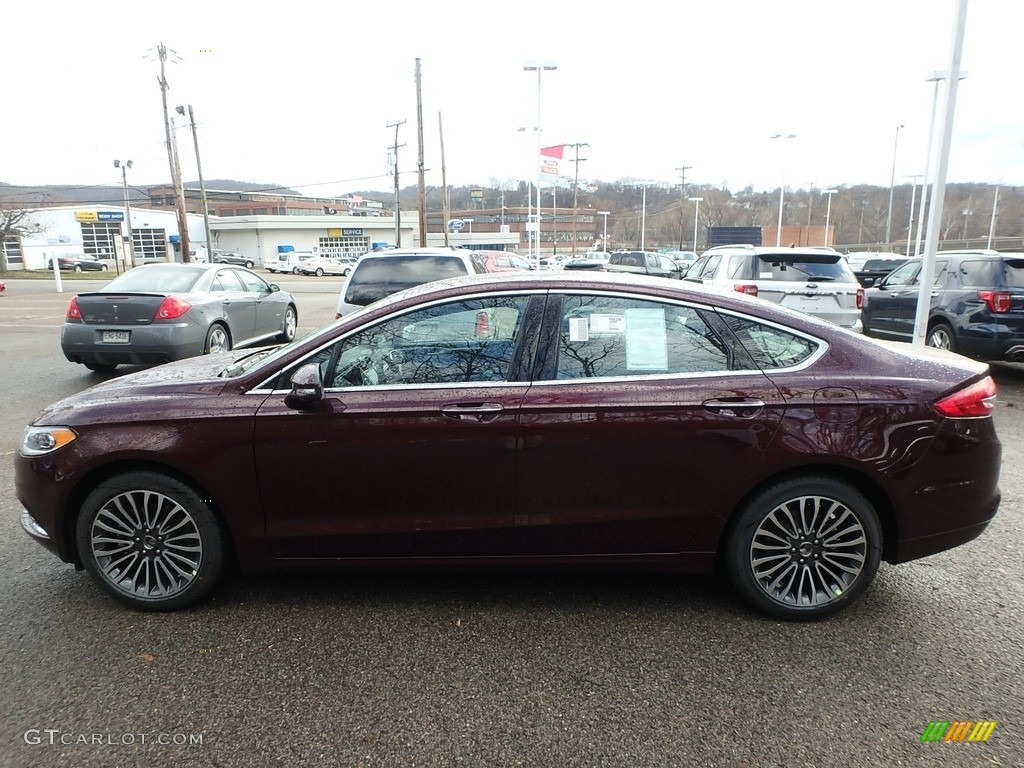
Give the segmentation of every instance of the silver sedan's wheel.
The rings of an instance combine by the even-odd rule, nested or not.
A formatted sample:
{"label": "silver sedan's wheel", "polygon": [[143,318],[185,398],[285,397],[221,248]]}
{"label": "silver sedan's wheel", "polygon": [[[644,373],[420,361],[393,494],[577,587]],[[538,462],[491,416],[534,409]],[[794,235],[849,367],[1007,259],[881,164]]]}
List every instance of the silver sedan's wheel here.
{"label": "silver sedan's wheel", "polygon": [[215,585],[221,573],[224,559],[222,535],[217,521],[207,502],[188,486],[175,479],[154,472],[131,472],[111,479],[98,486],[87,498],[77,524],[77,544],[84,566],[105,591],[128,605],[145,610],[171,610],[191,604],[205,596]]}
{"label": "silver sedan's wheel", "polygon": [[292,306],[287,306],[282,325],[282,329],[278,336],[279,341],[290,342],[295,338],[297,327],[297,310]]}
{"label": "silver sedan's wheel", "polygon": [[856,600],[874,577],[880,560],[881,531],[876,512],[869,501],[852,486],[832,478],[815,476],[792,479],[767,488],[748,503],[736,520],[727,554],[730,576],[741,593],[754,605],[770,615],[786,619],[816,619],[832,614]]}
{"label": "silver sedan's wheel", "polygon": [[212,325],[208,332],[206,342],[204,349],[204,354],[210,354],[230,351],[232,347],[230,337],[226,328],[220,323]]}
{"label": "silver sedan's wheel", "polygon": [[931,328],[928,332],[926,343],[929,346],[950,351],[955,351],[955,345],[952,328],[946,322],[940,322]]}

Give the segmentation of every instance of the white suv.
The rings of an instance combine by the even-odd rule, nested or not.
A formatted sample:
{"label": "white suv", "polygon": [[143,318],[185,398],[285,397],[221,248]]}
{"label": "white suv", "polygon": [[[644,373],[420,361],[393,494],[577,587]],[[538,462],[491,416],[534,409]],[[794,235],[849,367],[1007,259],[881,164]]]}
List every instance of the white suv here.
{"label": "white suv", "polygon": [[712,248],[704,252],[688,271],[684,279],[725,290],[731,290],[763,298],[814,316],[858,333],[862,332],[861,312],[864,302],[864,290],[853,273],[847,261],[839,252],[827,247],[757,247],[749,245],[729,245]]}
{"label": "white suv", "polygon": [[373,302],[405,289],[436,280],[489,272],[485,260],[473,250],[446,248],[395,249],[368,253],[360,258],[342,288],[337,308],[336,319],[349,314]]}

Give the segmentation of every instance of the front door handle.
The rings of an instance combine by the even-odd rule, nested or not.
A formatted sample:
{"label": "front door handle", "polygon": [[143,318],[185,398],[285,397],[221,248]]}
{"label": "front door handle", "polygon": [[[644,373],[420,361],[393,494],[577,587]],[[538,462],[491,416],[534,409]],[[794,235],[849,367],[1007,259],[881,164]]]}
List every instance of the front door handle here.
{"label": "front door handle", "polygon": [[499,403],[460,403],[452,405],[442,406],[441,411],[444,416],[457,420],[483,422],[491,421],[498,417],[503,410],[503,406]]}

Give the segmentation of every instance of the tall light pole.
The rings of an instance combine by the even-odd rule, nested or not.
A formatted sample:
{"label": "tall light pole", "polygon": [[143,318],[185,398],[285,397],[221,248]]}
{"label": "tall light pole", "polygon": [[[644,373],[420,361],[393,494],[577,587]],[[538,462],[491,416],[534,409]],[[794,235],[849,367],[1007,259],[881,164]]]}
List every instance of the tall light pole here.
{"label": "tall light pole", "polygon": [[832,195],[836,194],[839,191],[835,189],[826,189],[821,192],[827,196],[827,208],[823,241],[823,245],[830,246],[829,230],[831,203]]}
{"label": "tall light pole", "polygon": [[[780,187],[779,208],[777,228],[777,247],[781,246],[781,232],[783,216],[784,202],[784,178],[780,178]],[[791,133],[785,134],[779,133],[771,136],[770,139],[793,139],[797,136]]]}
{"label": "tall light pole", "polygon": [[[926,82],[934,82],[933,100],[929,127],[929,135],[927,147],[927,152],[919,211],[915,250],[915,255],[921,255],[922,235],[925,218],[925,213],[930,187],[930,173],[933,154],[933,145],[939,90],[939,83],[946,79],[946,73],[942,71],[934,71],[926,78]],[[961,71],[958,79],[963,80],[967,75],[967,71]]]}
{"label": "tall light pole", "polygon": [[905,177],[912,179],[912,196],[910,206],[910,216],[907,231],[907,238],[906,257],[910,259],[911,243],[911,236],[913,231],[914,217],[914,208],[916,201],[916,194],[917,180],[922,177],[922,174],[910,174]]}
{"label": "tall light pole", "polygon": [[[129,195],[126,177],[126,172],[132,165],[132,161],[128,160],[123,165],[117,158],[113,162],[114,168],[121,168],[123,184],[125,205],[125,212],[127,231],[126,241],[128,250],[126,254],[126,266],[130,265],[134,267],[134,256],[133,239]],[[117,261],[115,257],[115,267],[117,267]]]}
{"label": "tall light pole", "polygon": [[893,158],[887,220],[886,233],[886,247],[891,241],[891,232],[892,214],[896,164],[899,132],[904,127],[903,123],[896,126],[893,154]]}
{"label": "tall light pole", "polygon": [[987,243],[986,249],[991,249],[993,240],[997,215],[998,200],[999,194],[999,185],[997,184],[995,188],[994,198]]}
{"label": "tall light pole", "polygon": [[532,61],[526,61],[523,67],[524,71],[537,71],[537,117],[536,121],[537,137],[536,153],[533,160],[537,182],[538,197],[537,216],[536,247],[535,264],[539,264],[540,256],[540,190],[542,185],[541,166],[540,162],[542,145],[541,133],[542,129],[541,114],[541,84],[543,71],[553,71],[557,69],[557,64],[551,60],[543,63]]}
{"label": "tall light pole", "polygon": [[602,215],[604,218],[603,233],[603,248],[606,253],[608,251],[607,234],[607,218],[610,213],[609,211],[599,211],[597,215]]}
{"label": "tall light pole", "polygon": [[[207,258],[209,262],[213,262],[213,244],[210,227],[206,192],[204,179],[202,171],[196,125],[192,105],[187,105],[188,112],[194,143],[195,154],[200,185],[201,201],[203,213],[207,253]],[[185,108],[180,105],[176,107],[176,112],[180,115],[184,115]]]}
{"label": "tall light pole", "polygon": [[645,238],[646,216],[646,206],[647,186],[647,182],[644,182],[643,186],[642,201],[641,223],[640,232],[640,241],[639,248],[641,251],[645,250]]}
{"label": "tall light pole", "polygon": [[172,182],[175,192],[177,215],[178,233],[183,263],[191,262],[186,203],[184,197],[176,146],[176,136],[172,130],[171,121],[167,107],[167,92],[169,88],[165,73],[165,65],[168,59],[168,53],[173,54],[173,61],[182,61],[181,57],[161,43],[157,49],[160,65],[160,74],[158,81],[161,88],[163,110],[169,163]]}
{"label": "tall light pole", "polygon": [[699,203],[704,199],[701,197],[692,197],[687,199],[695,204],[694,227],[694,243],[693,249],[696,254],[697,248],[698,233],[699,211]]}

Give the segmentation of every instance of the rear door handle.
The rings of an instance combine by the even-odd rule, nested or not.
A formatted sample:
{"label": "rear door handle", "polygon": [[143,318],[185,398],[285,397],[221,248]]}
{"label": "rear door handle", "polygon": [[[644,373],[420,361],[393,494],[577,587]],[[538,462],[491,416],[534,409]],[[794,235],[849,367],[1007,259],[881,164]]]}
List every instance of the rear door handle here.
{"label": "rear door handle", "polygon": [[755,416],[765,405],[764,401],[757,399],[735,398],[723,398],[705,401],[702,405],[706,410],[720,415],[747,418]]}
{"label": "rear door handle", "polygon": [[499,403],[462,403],[444,406],[440,409],[443,415],[452,419],[465,421],[486,422],[493,420],[498,417],[503,410],[503,406]]}

